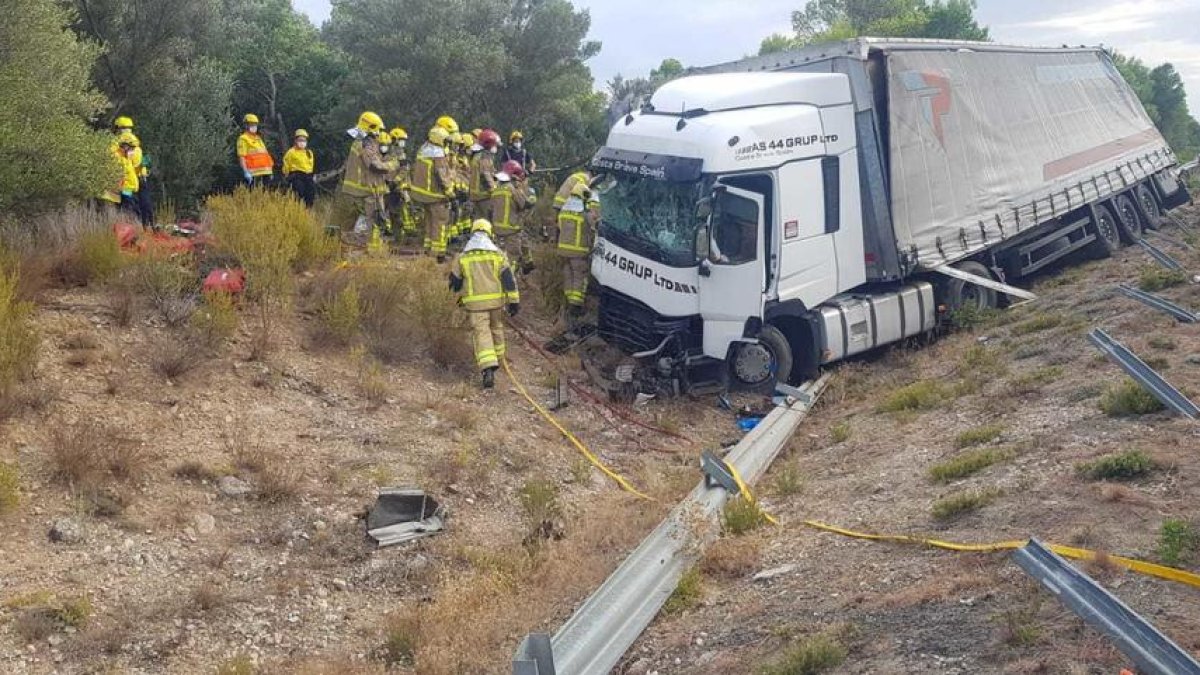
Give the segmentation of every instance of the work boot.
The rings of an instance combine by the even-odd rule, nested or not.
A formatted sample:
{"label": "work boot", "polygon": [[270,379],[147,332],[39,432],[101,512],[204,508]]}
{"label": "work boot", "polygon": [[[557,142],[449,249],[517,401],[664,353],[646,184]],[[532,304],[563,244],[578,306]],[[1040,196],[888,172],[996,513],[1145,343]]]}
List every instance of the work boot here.
{"label": "work boot", "polygon": [[491,367],[482,371],[482,389],[492,389],[495,385],[495,375],[496,367]]}

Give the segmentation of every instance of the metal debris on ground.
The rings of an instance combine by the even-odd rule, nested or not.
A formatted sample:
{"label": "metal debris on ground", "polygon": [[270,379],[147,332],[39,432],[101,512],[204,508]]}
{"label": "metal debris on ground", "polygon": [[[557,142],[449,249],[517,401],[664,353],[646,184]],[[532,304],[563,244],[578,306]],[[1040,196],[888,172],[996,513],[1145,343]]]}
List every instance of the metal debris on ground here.
{"label": "metal debris on ground", "polygon": [[381,548],[436,534],[444,529],[445,510],[437,501],[418,488],[412,487],[381,488],[376,502],[369,512],[367,518],[367,533]]}
{"label": "metal debris on ground", "polygon": [[1031,539],[1027,545],[1013,552],[1013,558],[1024,571],[1043,585],[1065,605],[1093,627],[1113,640],[1119,650],[1136,664],[1139,672],[1148,675],[1200,675],[1200,664],[1189,654],[1143,618],[1085,574],[1057,555],[1035,539]]}
{"label": "metal debris on ground", "polygon": [[1166,235],[1159,231],[1153,230],[1145,230],[1144,234],[1156,239],[1159,239],[1182,249],[1191,251],[1196,249],[1193,245]]}
{"label": "metal debris on ground", "polygon": [[1166,253],[1148,242],[1143,238],[1137,240],[1138,245],[1140,246],[1165,268],[1177,271],[1184,271],[1183,266]]}
{"label": "metal debris on ground", "polygon": [[548,634],[534,633],[526,636],[519,645],[512,664],[512,675],[556,675],[551,644],[551,639]]}
{"label": "metal debris on ground", "polygon": [[1161,297],[1121,283],[1117,288],[1120,293],[1153,308],[1169,314],[1177,320],[1184,323],[1195,323],[1200,317],[1191,311],[1181,306],[1171,302]]}
{"label": "metal debris on ground", "polygon": [[1094,329],[1088,336],[1090,341],[1123,369],[1131,377],[1166,406],[1188,418],[1195,419],[1200,416],[1200,408],[1122,344],[1111,337],[1101,329]]}

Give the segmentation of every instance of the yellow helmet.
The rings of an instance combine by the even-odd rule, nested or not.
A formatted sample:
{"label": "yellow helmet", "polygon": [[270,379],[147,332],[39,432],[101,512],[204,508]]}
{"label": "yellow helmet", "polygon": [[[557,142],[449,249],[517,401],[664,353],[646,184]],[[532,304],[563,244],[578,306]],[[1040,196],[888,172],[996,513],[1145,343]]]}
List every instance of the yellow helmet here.
{"label": "yellow helmet", "polygon": [[125,130],[118,134],[117,139],[118,145],[128,145],[132,147],[139,147],[138,139],[130,130]]}
{"label": "yellow helmet", "polygon": [[428,133],[428,140],[435,145],[444,146],[450,135],[447,130],[440,126],[433,126]]}
{"label": "yellow helmet", "polygon": [[471,130],[472,137],[473,136],[477,138],[478,138],[481,133],[482,133],[482,129],[480,128],[475,128]]}
{"label": "yellow helmet", "polygon": [[509,136],[510,143],[520,140],[523,140],[524,137],[522,132],[518,130],[515,130],[510,133],[510,138]]}
{"label": "yellow helmet", "polygon": [[448,139],[452,144],[457,145],[462,144],[462,135],[459,131],[450,132]]}
{"label": "yellow helmet", "polygon": [[293,135],[293,138],[302,138],[309,139],[309,134],[306,129],[301,128],[296,130]]}
{"label": "yellow helmet", "polygon": [[401,127],[397,127],[392,129],[390,133],[394,141],[399,142],[407,140],[408,135],[405,129]]}
{"label": "yellow helmet", "polygon": [[119,116],[114,121],[114,127],[119,130],[124,129],[131,129],[135,126],[133,120],[128,116]]}
{"label": "yellow helmet", "polygon": [[260,121],[257,115],[252,113],[249,113],[244,116],[243,120],[244,124],[249,125],[259,125]]}
{"label": "yellow helmet", "polygon": [[385,126],[381,117],[376,113],[368,111],[364,111],[358,119],[356,126],[360,131],[370,133],[376,133],[383,130]]}
{"label": "yellow helmet", "polygon": [[461,144],[466,147],[470,147],[475,145],[476,140],[474,135],[468,132],[461,133]]}
{"label": "yellow helmet", "polygon": [[451,133],[455,133],[459,131],[458,123],[451,117],[447,115],[443,115],[437,119],[436,126],[440,127]]}
{"label": "yellow helmet", "polygon": [[480,218],[472,222],[471,229],[471,233],[480,232],[484,232],[490,236],[493,235],[493,227],[491,222],[486,219]]}

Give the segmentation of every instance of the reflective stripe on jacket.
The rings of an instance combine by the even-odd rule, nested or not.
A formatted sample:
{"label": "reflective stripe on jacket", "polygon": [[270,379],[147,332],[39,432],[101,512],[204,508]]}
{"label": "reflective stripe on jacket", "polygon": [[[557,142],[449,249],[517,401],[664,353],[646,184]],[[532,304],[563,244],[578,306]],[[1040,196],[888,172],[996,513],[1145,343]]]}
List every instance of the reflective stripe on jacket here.
{"label": "reflective stripe on jacket", "polygon": [[469,197],[471,201],[481,201],[494,195],[493,190],[497,187],[492,156],[486,149],[474,154],[470,159],[470,176]]}
{"label": "reflective stripe on jacket", "polygon": [[553,205],[561,208],[570,196],[572,191],[577,183],[581,182],[586,185],[589,181],[589,175],[585,172],[577,172],[572,174],[563,182],[554,198]]}
{"label": "reflective stripe on jacket", "polygon": [[521,225],[519,213],[527,207],[527,197],[523,189],[513,182],[509,181],[499,182],[491,192],[491,200],[492,224],[498,234],[511,234],[521,231]]}
{"label": "reflective stripe on jacket", "polygon": [[448,201],[453,188],[453,179],[444,149],[426,141],[419,150],[409,178],[409,189],[413,198],[422,203],[434,203]]}
{"label": "reflective stripe on jacket", "polygon": [[452,267],[453,275],[463,280],[461,303],[467,311],[485,311],[502,308],[505,304],[519,303],[519,293],[506,256],[503,252],[483,249],[467,250],[458,256]]}
{"label": "reflective stripe on jacket", "polygon": [[387,192],[386,179],[391,167],[382,158],[377,142],[370,138],[355,140],[352,144],[344,168],[341,191],[353,197],[368,197]]}
{"label": "reflective stripe on jacket", "polygon": [[559,233],[557,248],[559,255],[566,257],[579,257],[588,255],[591,250],[592,241],[590,225],[583,212],[561,210],[558,216],[557,222]]}
{"label": "reflective stripe on jacket", "polygon": [[252,134],[245,132],[239,136],[237,143],[237,153],[242,162],[245,169],[253,176],[263,176],[272,174],[274,165],[273,159],[267,149],[265,143],[259,134]]}

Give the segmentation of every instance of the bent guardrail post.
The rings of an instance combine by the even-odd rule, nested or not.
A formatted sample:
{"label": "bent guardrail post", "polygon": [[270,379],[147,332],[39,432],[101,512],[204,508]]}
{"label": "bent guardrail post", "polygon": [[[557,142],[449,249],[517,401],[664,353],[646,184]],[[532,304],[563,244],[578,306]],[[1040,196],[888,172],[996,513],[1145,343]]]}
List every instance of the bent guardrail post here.
{"label": "bent guardrail post", "polygon": [[1120,293],[1130,298],[1138,301],[1150,307],[1169,314],[1178,321],[1186,323],[1195,323],[1200,317],[1186,308],[1171,302],[1157,295],[1142,291],[1124,284],[1120,284],[1116,287]]}
{"label": "bent guardrail post", "polygon": [[1136,664],[1139,673],[1146,675],[1200,675],[1200,663],[1165,635],[1085,574],[1054,553],[1034,538],[1027,545],[1013,552],[1012,557],[1023,570],[1039,582],[1065,605],[1090,625],[1111,639],[1122,653]]}
{"label": "bent guardrail post", "polygon": [[1123,369],[1131,377],[1166,406],[1192,420],[1200,416],[1200,408],[1121,343],[1113,339],[1101,329],[1094,329],[1088,336],[1090,341]]}

